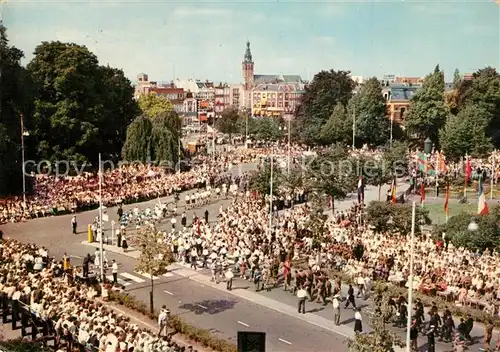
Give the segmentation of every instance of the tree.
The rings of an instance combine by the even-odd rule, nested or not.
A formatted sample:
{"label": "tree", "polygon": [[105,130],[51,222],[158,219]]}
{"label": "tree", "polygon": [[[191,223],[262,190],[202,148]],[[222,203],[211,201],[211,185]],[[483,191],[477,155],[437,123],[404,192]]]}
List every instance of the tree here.
{"label": "tree", "polygon": [[344,146],[337,144],[325,153],[318,155],[313,161],[308,164],[307,173],[307,178],[309,178],[311,192],[312,196],[317,198],[321,201],[326,197],[332,200],[333,208],[335,199],[344,199],[351,192],[356,189],[357,183],[356,170],[353,166],[353,162]]}
{"label": "tree", "polygon": [[[374,227],[376,232],[397,232],[403,235],[407,235],[411,233],[412,212],[412,206],[408,204],[393,204],[389,202],[378,202],[372,201],[366,209],[366,219],[367,223]],[[428,215],[428,211],[424,208],[418,207],[416,209],[416,221],[417,225],[422,224],[430,224],[431,222]],[[415,234],[420,234],[420,226],[415,226]]]}
{"label": "tree", "polygon": [[378,188],[378,200],[381,201],[381,192],[382,186],[392,181],[394,177],[391,169],[387,167],[383,159],[368,158],[370,159],[361,159],[359,163],[363,166],[362,173],[366,181],[366,184],[372,185]]}
{"label": "tree", "polygon": [[[271,163],[265,163],[258,172],[254,173],[250,181],[250,189],[258,192],[261,197],[265,197],[265,196],[270,194],[271,178]],[[273,184],[273,195],[278,195],[278,192],[281,187],[281,183],[283,179],[281,171],[276,162],[273,162],[273,172],[272,176]]]}
{"label": "tree", "polygon": [[482,251],[488,248],[491,250],[500,250],[500,232],[498,224],[500,223],[500,206],[492,208],[489,215],[478,216],[475,220],[478,225],[478,230],[473,232],[467,230],[471,220],[471,214],[464,212],[449,218],[447,223],[434,228],[434,232],[435,236],[441,238],[442,234],[446,234],[445,240],[451,242],[456,248],[465,248],[472,251],[478,250]]}
{"label": "tree", "polygon": [[136,247],[141,249],[141,253],[135,264],[135,271],[149,275],[151,283],[150,300],[150,311],[152,315],[154,312],[153,296],[154,288],[154,280],[155,276],[163,275],[168,271],[167,267],[175,261],[169,246],[164,243],[162,233],[152,225],[139,229],[133,237],[133,242]]}
{"label": "tree", "polygon": [[169,112],[173,110],[173,106],[169,100],[165,96],[156,94],[144,94],[139,97],[138,101],[138,105],[144,115],[150,118],[152,118],[163,114]]}
{"label": "tree", "polygon": [[444,73],[440,71],[434,72],[425,77],[422,87],[413,98],[411,103],[411,107],[405,122],[405,126],[409,133],[417,135],[422,140],[428,137],[435,143],[438,143],[438,132],[444,125],[449,113],[446,107],[444,97],[445,84],[444,83]]}
{"label": "tree", "polygon": [[458,68],[456,69],[455,69],[453,77],[453,89],[456,90],[458,89],[462,81],[462,79]]}
{"label": "tree", "polygon": [[441,145],[448,159],[453,161],[457,161],[466,154],[476,157],[480,157],[485,155],[492,150],[491,138],[487,137],[486,130],[489,123],[490,115],[484,108],[477,106],[469,105],[459,112],[457,116],[453,116],[449,118],[444,127],[440,132],[440,137]]}
{"label": "tree", "polygon": [[9,45],[5,28],[0,23],[0,135],[0,194],[10,194],[18,192],[22,189],[21,147],[21,130],[20,123],[21,113],[25,118],[25,128],[29,131],[32,125],[28,118],[31,114],[32,105],[31,100],[31,83],[29,78],[25,69],[21,67],[20,62],[24,55],[19,49]]}
{"label": "tree", "polygon": [[279,129],[281,128],[279,119],[274,118],[270,117],[263,117],[255,120],[252,133],[254,134],[256,138],[260,140],[271,141],[275,141],[279,139],[283,136],[283,130]]}
{"label": "tree", "polygon": [[344,104],[338,103],[335,107],[330,117],[324,125],[322,126],[320,139],[323,144],[330,144],[339,142],[343,144],[348,144],[351,139],[352,131],[352,121],[348,118]]}
{"label": "tree", "polygon": [[374,77],[367,80],[361,87],[360,91],[352,97],[349,103],[349,115],[352,116],[354,115],[356,120],[356,138],[360,144],[367,144],[371,146],[377,146],[386,144],[390,136],[390,120],[387,118],[386,105],[382,92],[382,88],[380,82]]}
{"label": "tree", "polygon": [[500,147],[500,76],[494,68],[487,67],[474,73],[471,80],[466,80],[462,81],[458,89],[458,99],[459,111],[469,105],[480,107],[487,111],[491,117],[488,124],[487,135],[492,138],[492,142],[496,147]]}
{"label": "tree", "polygon": [[233,134],[238,132],[238,127],[239,113],[237,107],[230,107],[224,110],[220,118],[216,120],[216,128],[222,133],[228,134],[230,141]]}
{"label": "tree", "polygon": [[383,167],[388,170],[386,172],[391,174],[397,177],[401,177],[406,176],[408,172],[409,156],[409,148],[407,143],[399,141],[394,141],[391,148],[386,148],[382,156]]}
{"label": "tree", "polygon": [[305,92],[302,96],[300,105],[296,112],[296,116],[301,124],[302,138],[309,143],[315,143],[319,142],[320,133],[322,125],[328,120],[337,104],[340,103],[346,105],[352,96],[355,85],[354,81],[351,79],[349,71],[338,71],[330,70],[328,71],[320,71],[314,77],[312,82],[305,87]]}
{"label": "tree", "polygon": [[131,123],[127,129],[126,141],[123,147],[122,156],[124,160],[133,161],[147,162],[151,160],[151,146],[152,124],[151,119],[145,116],[139,116]]}
{"label": "tree", "polygon": [[117,159],[125,139],[125,128],[137,114],[137,107],[133,99],[134,90],[129,80],[125,78],[122,71],[108,67],[99,67],[97,58],[86,47],[75,44],[56,42],[42,42],[35,50],[33,58],[27,67],[29,73],[34,83],[35,105],[32,123],[33,127],[32,140],[36,143],[38,156],[47,159],[61,159],[81,161],[96,160],[99,152],[103,154],[103,159]]}
{"label": "tree", "polygon": [[395,346],[402,348],[404,345],[403,341],[392,331],[387,327],[388,318],[393,316],[393,310],[389,303],[391,296],[389,289],[383,289],[377,293],[376,302],[376,308],[374,314],[370,320],[371,330],[369,333],[364,333],[356,334],[354,338],[347,340],[348,352],[395,352]]}

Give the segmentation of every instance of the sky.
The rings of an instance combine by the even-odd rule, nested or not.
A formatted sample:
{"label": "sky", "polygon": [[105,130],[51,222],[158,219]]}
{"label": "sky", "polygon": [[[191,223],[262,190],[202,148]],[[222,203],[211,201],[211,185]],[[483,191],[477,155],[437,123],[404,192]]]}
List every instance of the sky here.
{"label": "sky", "polygon": [[24,64],[28,63],[36,46],[43,41],[62,41],[86,45],[98,58],[101,64],[121,68],[133,82],[139,72],[147,73],[150,80],[166,82],[174,78],[186,79],[191,78],[237,83],[242,82],[241,64],[248,39],[251,43],[256,74],[299,74],[305,79],[311,79],[315,73],[323,69],[348,70],[358,76],[380,76],[393,73],[398,76],[423,76],[433,70],[437,63],[444,70],[447,80],[451,80],[455,69],[468,73],[487,66],[500,68],[500,5],[491,0],[451,1],[374,0],[370,1],[290,1],[284,0],[168,1],[135,1],[123,0],[79,1],[3,0],[2,17],[11,44],[21,49],[25,54]]}

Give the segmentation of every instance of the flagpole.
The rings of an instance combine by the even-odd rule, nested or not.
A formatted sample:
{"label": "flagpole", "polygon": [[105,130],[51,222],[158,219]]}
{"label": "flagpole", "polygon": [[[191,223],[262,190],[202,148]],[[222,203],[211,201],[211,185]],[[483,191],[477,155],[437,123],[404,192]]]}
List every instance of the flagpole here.
{"label": "flagpole", "polygon": [[468,161],[468,157],[466,153],[465,160],[465,165],[464,163],[465,169],[465,174],[464,181],[465,179],[464,186],[464,193],[463,195],[465,200],[467,197],[467,187],[468,179],[467,175],[468,171],[467,172]]}
{"label": "flagpole", "polygon": [[103,244],[103,215],[102,192],[102,166],[101,155],[99,152],[99,223],[100,239],[99,243],[100,253],[100,260],[99,262],[100,266],[100,270],[101,282],[104,283],[104,262],[103,251],[104,253]]}
{"label": "flagpole", "polygon": [[412,221],[410,243],[410,268],[408,291],[408,313],[407,323],[406,346],[406,350],[411,351],[410,343],[411,339],[410,331],[411,329],[412,318],[413,314],[412,313],[413,285],[414,247],[415,228],[416,214],[416,203],[417,202],[413,201],[412,210]]}
{"label": "flagpole", "polygon": [[270,192],[269,197],[270,195],[270,202],[269,200],[270,205],[269,216],[269,237],[271,234],[272,222],[273,202],[273,160],[274,156],[273,153],[273,149],[271,149],[271,160],[270,165],[271,169],[270,174]]}
{"label": "flagpole", "polygon": [[492,161],[491,177],[490,184],[491,182],[490,189],[490,200],[492,200],[493,199],[494,183],[495,167],[496,169],[495,162],[495,150],[492,155],[493,160]]}
{"label": "flagpole", "polygon": [[439,152],[438,157],[435,161],[435,167],[436,187],[436,197],[440,196],[439,195],[439,174],[441,170],[440,169],[439,160],[441,157],[440,153]]}

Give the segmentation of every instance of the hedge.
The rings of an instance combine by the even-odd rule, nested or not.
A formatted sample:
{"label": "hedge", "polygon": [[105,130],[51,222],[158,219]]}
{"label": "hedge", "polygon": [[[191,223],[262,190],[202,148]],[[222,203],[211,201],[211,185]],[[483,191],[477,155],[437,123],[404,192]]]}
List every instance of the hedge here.
{"label": "hedge", "polygon": [[[423,294],[417,291],[413,291],[413,299],[419,298],[425,306],[429,307],[435,304],[440,311],[447,309],[451,312],[454,317],[461,317],[466,318],[469,314],[473,317],[474,321],[485,324],[485,325],[490,322],[494,324],[496,328],[500,328],[500,318],[487,313],[481,310],[469,307],[457,307],[455,304],[448,302],[444,299],[438,296],[431,296]],[[384,284],[389,290],[392,296],[406,295],[408,291],[406,288],[400,287],[390,283],[378,281],[373,286],[374,289],[378,282]],[[328,274],[330,278],[340,277],[342,282],[350,283],[354,283],[353,279],[348,275],[346,273],[335,270],[330,270]]]}
{"label": "hedge", "polygon": [[[219,352],[237,352],[237,347],[226,340],[216,337],[209,330],[198,328],[187,323],[177,316],[171,316],[169,320],[169,327],[175,330],[175,332],[180,334],[195,342]],[[157,321],[159,317],[155,314],[151,314],[145,303],[132,296],[122,293],[111,291],[109,294],[109,300],[117,303],[125,307],[133,310],[149,318],[149,319]]]}

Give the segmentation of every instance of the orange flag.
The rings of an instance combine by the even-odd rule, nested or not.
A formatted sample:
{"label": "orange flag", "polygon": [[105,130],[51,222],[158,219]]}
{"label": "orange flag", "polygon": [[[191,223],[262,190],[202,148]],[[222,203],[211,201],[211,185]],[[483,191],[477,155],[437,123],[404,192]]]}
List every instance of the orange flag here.
{"label": "orange flag", "polygon": [[449,198],[450,184],[448,183],[447,185],[445,197],[444,210],[446,215],[450,214],[449,213]]}

